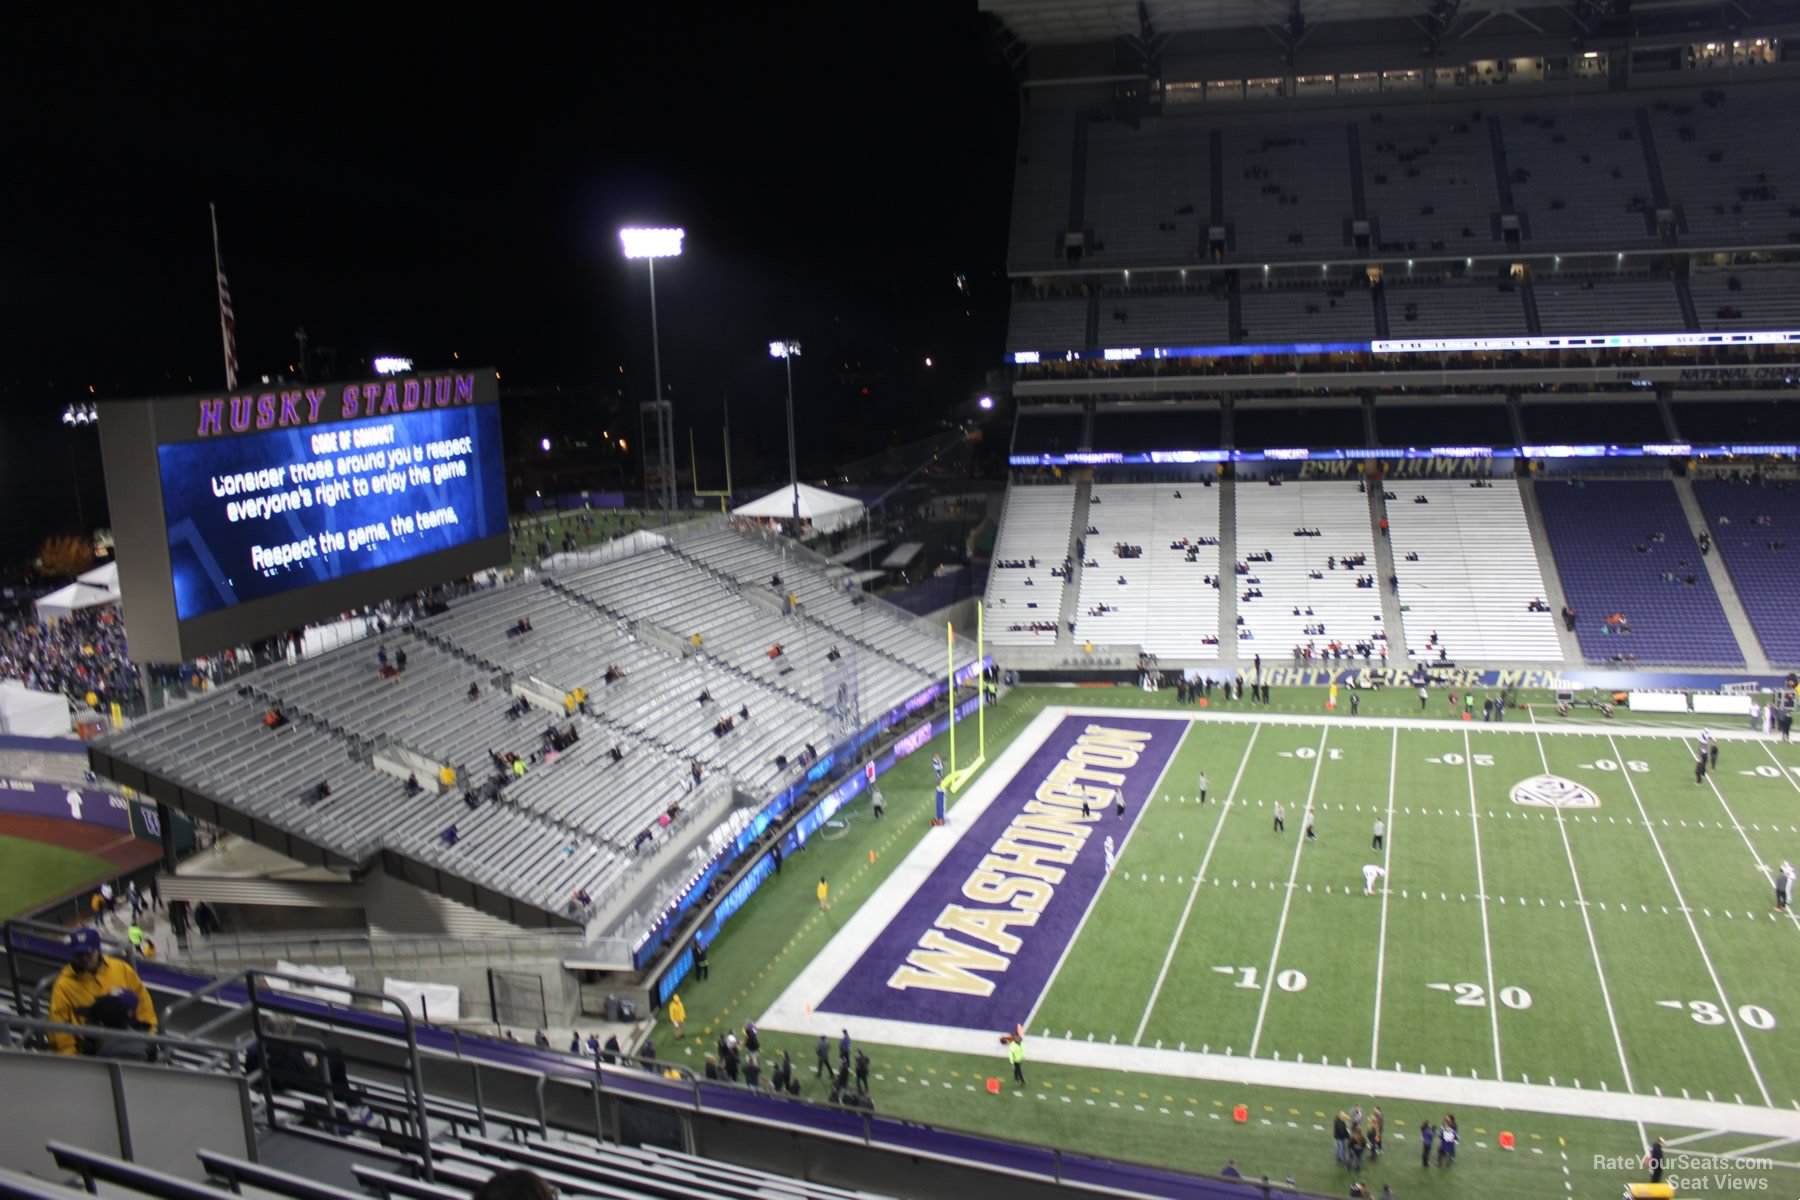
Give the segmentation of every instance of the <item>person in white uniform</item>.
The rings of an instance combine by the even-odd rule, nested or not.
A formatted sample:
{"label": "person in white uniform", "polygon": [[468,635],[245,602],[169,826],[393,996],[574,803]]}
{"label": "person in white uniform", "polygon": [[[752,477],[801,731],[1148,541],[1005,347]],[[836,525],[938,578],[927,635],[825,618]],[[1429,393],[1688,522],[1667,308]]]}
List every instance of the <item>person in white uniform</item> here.
{"label": "person in white uniform", "polygon": [[1116,861],[1115,844],[1112,836],[1108,835],[1104,841],[1103,847],[1105,862],[1105,870],[1109,874],[1113,871]]}
{"label": "person in white uniform", "polygon": [[1386,876],[1387,872],[1385,868],[1378,864],[1365,864],[1362,869],[1362,873],[1365,880],[1365,895],[1375,895],[1375,884],[1377,880]]}

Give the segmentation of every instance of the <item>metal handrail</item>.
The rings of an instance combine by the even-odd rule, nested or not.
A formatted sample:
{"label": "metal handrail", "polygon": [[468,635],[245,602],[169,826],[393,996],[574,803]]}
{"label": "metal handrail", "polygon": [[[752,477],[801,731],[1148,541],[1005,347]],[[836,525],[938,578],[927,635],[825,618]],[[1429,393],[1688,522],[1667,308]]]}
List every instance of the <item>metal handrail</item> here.
{"label": "metal handrail", "polygon": [[[416,1125],[422,1175],[425,1182],[435,1182],[429,1122],[426,1106],[416,1022],[408,1004],[398,997],[332,982],[331,990],[374,1002],[377,1007],[391,1007],[397,1010],[404,1025],[412,1108]],[[246,987],[253,1028],[260,1038],[263,1029],[262,1014],[264,1005],[258,980],[280,980],[312,987],[320,985],[315,978],[270,971],[248,970],[241,976]],[[275,1112],[272,1080],[269,1072],[263,1071],[261,1077],[267,1113]],[[324,1001],[328,1012],[337,1006]]]}

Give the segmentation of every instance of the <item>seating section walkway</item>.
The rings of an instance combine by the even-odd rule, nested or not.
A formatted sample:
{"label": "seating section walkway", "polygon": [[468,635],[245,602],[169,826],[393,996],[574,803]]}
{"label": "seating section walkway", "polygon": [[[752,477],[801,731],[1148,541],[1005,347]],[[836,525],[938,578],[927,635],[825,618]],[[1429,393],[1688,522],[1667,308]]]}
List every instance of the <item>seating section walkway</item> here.
{"label": "seating section walkway", "polygon": [[[1290,481],[1278,486],[1245,482],[1236,489],[1236,554],[1246,573],[1227,578],[1236,588],[1240,624],[1237,654],[1241,660],[1260,654],[1266,661],[1287,661],[1295,649],[1312,645],[1317,655],[1334,642],[1353,650],[1359,643],[1371,646],[1371,660],[1378,660],[1386,638],[1367,495],[1356,482]],[[1370,581],[1370,586],[1358,587],[1358,579]]]}
{"label": "seating section walkway", "polygon": [[1743,656],[1696,548],[1677,494],[1667,481],[1611,481],[1576,484],[1544,481],[1534,489],[1568,601],[1578,611],[1576,632],[1584,655],[1592,663],[1743,666]]}
{"label": "seating section walkway", "polygon": [[[1386,509],[1409,654],[1425,664],[1437,659],[1440,646],[1450,661],[1561,661],[1563,656],[1556,630],[1555,611],[1533,611],[1529,606],[1547,595],[1515,480],[1390,480]],[[1434,646],[1426,645],[1433,632],[1439,636]]]}
{"label": "seating section walkway", "polygon": [[1088,524],[1098,532],[1088,535],[1076,617],[1075,639],[1107,646],[1129,645],[1168,659],[1216,659],[1219,655],[1219,487],[1194,484],[1093,484]]}

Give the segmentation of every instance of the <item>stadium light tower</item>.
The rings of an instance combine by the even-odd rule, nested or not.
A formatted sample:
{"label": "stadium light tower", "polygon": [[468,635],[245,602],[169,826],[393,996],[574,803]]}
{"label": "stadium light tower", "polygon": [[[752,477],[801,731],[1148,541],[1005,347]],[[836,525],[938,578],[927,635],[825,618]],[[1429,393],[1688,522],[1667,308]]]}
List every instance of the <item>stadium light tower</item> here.
{"label": "stadium light tower", "polygon": [[[645,259],[648,267],[652,325],[654,401],[649,413],[656,428],[657,466],[662,504],[666,517],[672,516],[674,504],[674,475],[672,413],[663,392],[660,371],[660,352],[653,265],[657,259],[681,256],[685,230],[680,228],[627,227],[619,231],[623,254],[628,259]],[[644,450],[647,468],[649,463],[650,442],[646,439]],[[646,469],[646,486],[651,483]]]}
{"label": "stadium light tower", "polygon": [[790,483],[792,502],[792,514],[797,537],[800,517],[797,478],[792,376],[792,359],[802,353],[800,342],[792,340],[776,340],[769,343],[770,356],[784,360],[787,386],[787,428],[790,463]]}

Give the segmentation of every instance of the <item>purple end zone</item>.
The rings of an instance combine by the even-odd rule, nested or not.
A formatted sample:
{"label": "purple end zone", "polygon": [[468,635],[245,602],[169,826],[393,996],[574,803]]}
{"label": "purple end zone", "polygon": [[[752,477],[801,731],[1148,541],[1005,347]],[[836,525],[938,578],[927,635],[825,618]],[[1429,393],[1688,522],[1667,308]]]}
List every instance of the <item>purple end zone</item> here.
{"label": "purple end zone", "polygon": [[[1182,721],[1083,716],[1065,718],[990,804],[818,1008],[836,1013],[975,1029],[1009,1030],[1028,1016],[1106,876],[1103,843],[1108,834],[1120,848],[1188,725]],[[1003,966],[994,968],[995,947],[959,931],[933,930],[947,906],[954,905],[998,913],[1017,912],[1004,904],[982,903],[964,895],[964,886],[1046,781],[1092,727],[1146,735],[1134,764],[1120,768],[1126,812],[1123,818],[1096,803],[1092,832],[1063,871],[1034,926],[1010,925],[1004,932],[1020,939],[1016,951],[1002,956]],[[969,946],[990,964],[967,973],[993,984],[988,995],[968,994],[922,986],[896,987],[890,982],[929,933]]]}

